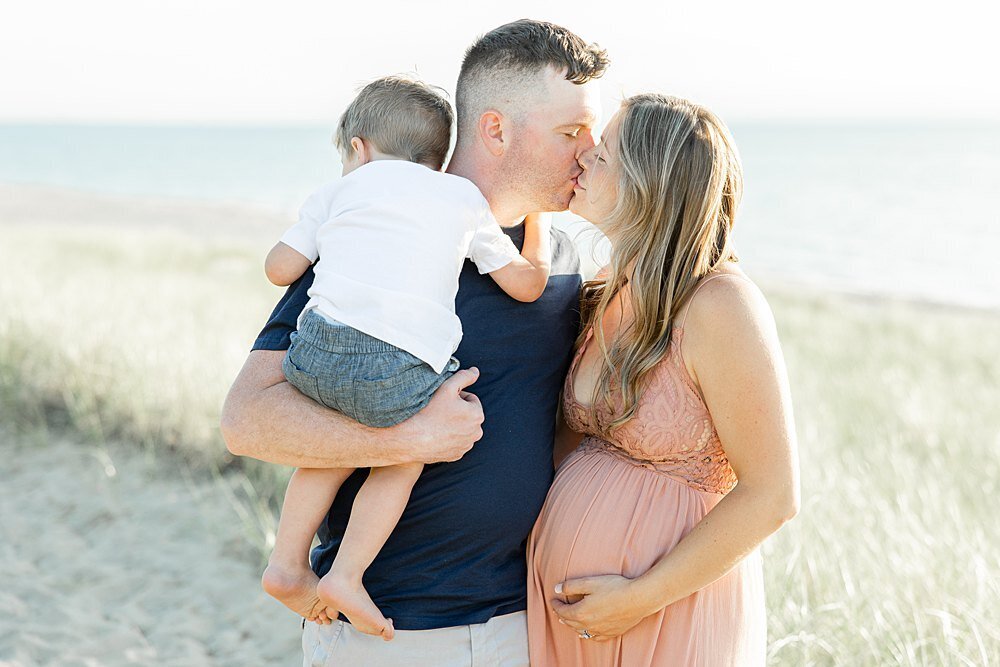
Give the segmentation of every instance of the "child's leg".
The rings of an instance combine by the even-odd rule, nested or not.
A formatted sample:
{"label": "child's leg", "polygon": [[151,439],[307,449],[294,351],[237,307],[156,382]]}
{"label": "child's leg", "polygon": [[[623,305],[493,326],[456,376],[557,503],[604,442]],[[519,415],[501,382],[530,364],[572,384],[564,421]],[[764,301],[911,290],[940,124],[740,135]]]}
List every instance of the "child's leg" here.
{"label": "child's leg", "polygon": [[319,596],[328,606],[340,610],[358,630],[390,640],[394,633],[391,620],[385,619],[362,586],[362,576],[383,546],[397,523],[409,498],[413,486],[424,466],[417,463],[374,468],[356,497],[342,543],[329,573],[323,577],[318,586]]}
{"label": "child's leg", "polygon": [[315,534],[342,483],[352,473],[354,469],[297,469],[293,474],[287,487],[277,532],[275,546],[262,579],[262,585],[267,592],[297,613],[310,620],[316,620],[327,606],[319,600],[316,588],[318,581],[309,564],[308,554]]}

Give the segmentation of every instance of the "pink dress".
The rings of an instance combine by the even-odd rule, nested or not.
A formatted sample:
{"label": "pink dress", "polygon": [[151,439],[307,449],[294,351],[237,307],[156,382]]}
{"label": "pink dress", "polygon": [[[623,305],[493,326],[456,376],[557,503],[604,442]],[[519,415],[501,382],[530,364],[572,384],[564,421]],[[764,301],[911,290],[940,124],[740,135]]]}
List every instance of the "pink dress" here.
{"label": "pink dress", "polygon": [[[708,411],[693,384],[680,354],[684,331],[675,326],[667,355],[650,375],[634,419],[612,433],[610,440],[602,439],[573,394],[573,380],[579,360],[591,338],[592,330],[575,356],[564,385],[564,413],[569,427],[586,435],[580,446],[562,462],[528,543],[528,619],[530,660],[533,667],[603,667],[764,665],[766,649],[766,625],[761,560],[756,551],[718,581],[646,618],[619,638],[602,642],[581,639],[575,631],[559,622],[549,603],[557,583],[582,576],[617,574],[632,578],[644,573],[673,548],[736,484],[736,476],[729,464]],[[603,424],[611,415],[607,408],[597,414]]]}

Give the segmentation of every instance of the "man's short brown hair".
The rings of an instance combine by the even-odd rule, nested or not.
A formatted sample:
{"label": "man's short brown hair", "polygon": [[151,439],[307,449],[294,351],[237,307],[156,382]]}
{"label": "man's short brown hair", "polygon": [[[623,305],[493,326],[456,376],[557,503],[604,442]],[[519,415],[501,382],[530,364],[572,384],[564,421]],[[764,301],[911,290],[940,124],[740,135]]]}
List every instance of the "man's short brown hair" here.
{"label": "man's short brown hair", "polygon": [[595,44],[588,44],[576,34],[563,27],[547,22],[528,19],[522,19],[501,26],[480,37],[466,52],[458,80],[456,95],[460,129],[470,122],[477,120],[483,105],[493,103],[485,98],[502,93],[498,87],[513,85],[517,79],[525,79],[549,67],[565,72],[565,79],[579,85],[603,75],[609,63],[606,51]]}
{"label": "man's short brown hair", "polygon": [[443,90],[407,76],[395,75],[378,79],[365,86],[341,116],[335,136],[335,144],[342,152],[350,150],[351,137],[358,137],[371,143],[380,152],[430,166],[439,171],[448,153],[454,114]]}

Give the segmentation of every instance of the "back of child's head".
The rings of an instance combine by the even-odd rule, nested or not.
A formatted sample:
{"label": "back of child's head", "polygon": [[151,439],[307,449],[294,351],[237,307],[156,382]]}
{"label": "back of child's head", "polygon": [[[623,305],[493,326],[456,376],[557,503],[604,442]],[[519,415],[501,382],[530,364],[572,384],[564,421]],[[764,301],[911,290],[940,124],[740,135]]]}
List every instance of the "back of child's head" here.
{"label": "back of child's head", "polygon": [[442,167],[449,148],[454,114],[443,90],[410,77],[396,75],[380,78],[365,86],[341,116],[335,137],[335,143],[341,151],[350,150],[352,137],[358,137],[372,144],[379,152],[430,166],[438,171]]}

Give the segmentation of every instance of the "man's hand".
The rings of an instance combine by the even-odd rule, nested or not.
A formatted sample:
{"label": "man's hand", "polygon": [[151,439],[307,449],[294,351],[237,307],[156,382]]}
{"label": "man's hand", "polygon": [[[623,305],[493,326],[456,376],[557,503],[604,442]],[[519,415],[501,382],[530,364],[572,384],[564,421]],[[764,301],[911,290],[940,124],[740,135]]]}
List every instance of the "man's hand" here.
{"label": "man's hand", "polygon": [[395,427],[398,431],[396,436],[408,450],[406,457],[411,462],[431,463],[455,461],[461,458],[483,435],[481,426],[484,418],[481,404],[478,398],[464,389],[476,382],[479,376],[478,368],[473,368],[458,371],[439,388],[430,401],[419,413]]}
{"label": "man's hand", "polygon": [[389,428],[376,428],[363,425],[308,398],[287,382],[281,369],[285,351],[256,350],[251,353],[229,392],[222,412],[221,427],[227,446],[232,453],[282,465],[311,468],[364,468],[410,463],[428,463],[458,460],[482,435],[483,412],[478,398],[463,390],[478,379],[478,369],[460,370],[441,386],[424,409],[406,421]]}

